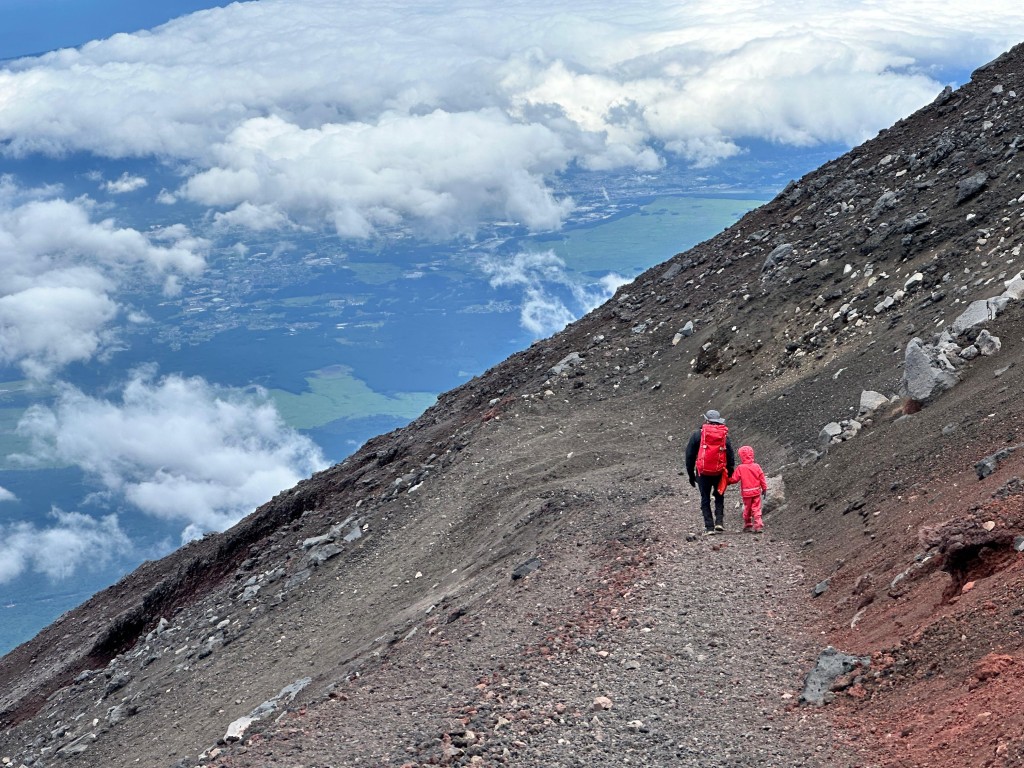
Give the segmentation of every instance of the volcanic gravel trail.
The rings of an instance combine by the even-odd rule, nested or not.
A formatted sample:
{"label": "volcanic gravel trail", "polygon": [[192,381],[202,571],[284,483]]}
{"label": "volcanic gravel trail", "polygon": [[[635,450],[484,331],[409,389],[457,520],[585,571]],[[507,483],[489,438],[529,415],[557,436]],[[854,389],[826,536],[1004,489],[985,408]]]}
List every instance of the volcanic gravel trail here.
{"label": "volcanic gravel trail", "polygon": [[807,585],[790,545],[768,534],[746,534],[734,530],[718,536],[686,539],[699,529],[696,493],[685,489],[673,499],[656,499],[625,514],[623,526],[633,532],[603,549],[597,558],[569,542],[561,554],[503,595],[494,595],[459,619],[467,625],[410,640],[377,670],[335,691],[335,698],[289,714],[225,757],[224,766],[277,766],[301,732],[303,766],[513,765],[558,768],[605,766],[860,766],[835,733],[825,710],[797,704],[802,683],[824,642],[822,635],[805,629],[816,617],[805,615]]}

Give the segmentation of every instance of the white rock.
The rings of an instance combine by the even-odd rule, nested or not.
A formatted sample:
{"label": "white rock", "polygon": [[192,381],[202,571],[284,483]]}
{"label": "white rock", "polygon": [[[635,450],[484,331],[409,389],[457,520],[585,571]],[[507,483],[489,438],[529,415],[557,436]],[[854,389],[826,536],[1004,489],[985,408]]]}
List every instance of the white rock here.
{"label": "white rock", "polygon": [[924,275],[920,272],[916,272],[904,283],[904,291],[910,291],[920,286],[924,280]]}
{"label": "white rock", "polygon": [[1001,296],[1015,300],[1021,300],[1024,296],[1024,273],[1019,272],[1012,278],[1005,282],[1006,289]]}
{"label": "white rock", "polygon": [[894,306],[897,300],[893,295],[887,296],[875,305],[874,310],[876,314],[889,309]]}
{"label": "white rock", "polygon": [[224,742],[240,741],[246,731],[256,719],[248,716],[244,716],[230,723],[224,737]]}
{"label": "white rock", "polygon": [[859,414],[866,414],[871,413],[879,408],[888,404],[889,400],[885,395],[875,391],[863,390],[860,399]]}

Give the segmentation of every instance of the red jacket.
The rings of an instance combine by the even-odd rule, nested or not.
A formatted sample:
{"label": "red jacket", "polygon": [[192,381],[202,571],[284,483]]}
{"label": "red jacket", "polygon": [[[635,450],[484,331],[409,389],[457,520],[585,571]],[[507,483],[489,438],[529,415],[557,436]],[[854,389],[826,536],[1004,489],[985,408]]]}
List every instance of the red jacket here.
{"label": "red jacket", "polygon": [[755,462],[753,447],[744,445],[738,451],[741,463],[736,467],[730,478],[730,483],[740,483],[741,489],[741,498],[753,498],[761,495],[762,491],[766,491],[768,487],[765,475],[760,465]]}

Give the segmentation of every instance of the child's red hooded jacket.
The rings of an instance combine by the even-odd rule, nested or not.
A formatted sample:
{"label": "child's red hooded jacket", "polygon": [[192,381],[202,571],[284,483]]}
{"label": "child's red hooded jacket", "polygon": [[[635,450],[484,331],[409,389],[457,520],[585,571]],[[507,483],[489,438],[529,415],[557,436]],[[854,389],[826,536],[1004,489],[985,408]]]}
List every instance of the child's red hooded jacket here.
{"label": "child's red hooded jacket", "polygon": [[741,498],[751,498],[760,496],[762,492],[767,490],[767,483],[765,475],[761,467],[754,460],[754,452],[751,446],[744,445],[738,451],[741,462],[735,469],[730,479],[730,483],[740,483],[741,489]]}

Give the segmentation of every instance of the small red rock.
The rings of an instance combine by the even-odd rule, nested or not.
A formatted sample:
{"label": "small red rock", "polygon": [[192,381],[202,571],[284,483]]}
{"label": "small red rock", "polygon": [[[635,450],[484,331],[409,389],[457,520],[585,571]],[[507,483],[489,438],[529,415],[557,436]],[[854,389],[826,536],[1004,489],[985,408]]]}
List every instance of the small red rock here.
{"label": "small red rock", "polygon": [[607,697],[603,696],[599,696],[594,699],[592,707],[593,710],[598,711],[611,709],[613,705],[612,701]]}

